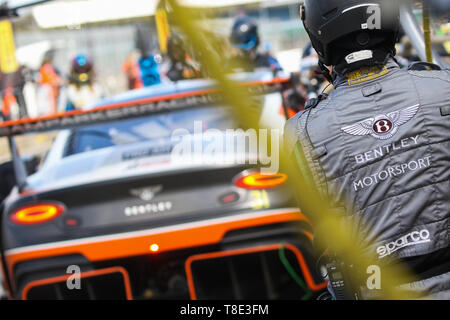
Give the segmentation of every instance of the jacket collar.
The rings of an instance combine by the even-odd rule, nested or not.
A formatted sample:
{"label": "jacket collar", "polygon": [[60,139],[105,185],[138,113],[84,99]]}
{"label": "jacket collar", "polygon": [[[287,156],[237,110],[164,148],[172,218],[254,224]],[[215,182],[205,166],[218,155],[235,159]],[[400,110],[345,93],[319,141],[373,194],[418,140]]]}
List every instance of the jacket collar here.
{"label": "jacket collar", "polygon": [[334,73],[334,80],[333,84],[335,88],[339,87],[344,85],[349,86],[360,83],[365,83],[385,75],[395,69],[401,69],[397,62],[393,58],[389,58],[387,62],[384,66],[372,67],[368,67],[362,68],[354,72],[352,72],[342,75]]}

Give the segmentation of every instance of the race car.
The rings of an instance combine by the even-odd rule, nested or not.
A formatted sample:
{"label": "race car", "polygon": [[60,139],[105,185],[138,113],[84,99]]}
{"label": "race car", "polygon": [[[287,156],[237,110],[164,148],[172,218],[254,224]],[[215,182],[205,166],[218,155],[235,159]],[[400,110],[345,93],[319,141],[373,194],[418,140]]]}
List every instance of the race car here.
{"label": "race car", "polygon": [[[132,91],[92,106],[84,111],[74,111],[56,119],[44,118],[34,124],[50,129],[56,120],[72,124],[59,133],[39,171],[25,179],[22,189],[16,185],[1,207],[1,250],[4,285],[11,299],[311,299],[320,294],[327,285],[316,269],[316,258],[312,244],[312,230],[307,218],[300,211],[292,194],[286,187],[287,175],[281,172],[261,173],[262,166],[248,148],[217,151],[214,160],[225,157],[247,161],[205,161],[205,154],[214,139],[225,139],[224,133],[234,128],[232,136],[247,139],[245,124],[237,123],[226,104],[214,101],[215,85],[211,80],[187,80]],[[257,98],[262,104],[261,122],[283,124],[279,109],[282,95],[276,90],[260,91]],[[241,85],[249,88],[277,86],[286,79],[273,79],[272,73],[243,74],[238,80]],[[173,156],[181,141],[191,141],[193,151],[187,156]],[[29,131],[33,124],[23,120],[1,127],[16,132],[26,124]],[[92,111],[109,113],[109,119],[102,121]],[[82,125],[88,116],[97,120]],[[203,161],[194,161],[200,154]]]}

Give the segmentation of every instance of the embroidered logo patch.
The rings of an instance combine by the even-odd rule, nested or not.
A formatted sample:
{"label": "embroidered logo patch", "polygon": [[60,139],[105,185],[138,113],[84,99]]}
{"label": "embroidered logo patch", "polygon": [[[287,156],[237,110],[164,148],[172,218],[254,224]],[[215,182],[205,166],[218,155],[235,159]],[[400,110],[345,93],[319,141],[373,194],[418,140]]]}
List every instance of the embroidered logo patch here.
{"label": "embroidered logo patch", "polygon": [[399,127],[411,120],[415,116],[419,109],[420,105],[418,104],[413,106],[386,114],[378,115],[372,118],[369,118],[352,125],[341,128],[341,130],[348,134],[358,136],[363,136],[370,135],[375,138],[382,140],[388,139],[394,136],[397,132]]}
{"label": "embroidered logo patch", "polygon": [[389,72],[386,66],[381,67],[377,66],[373,66],[375,67],[365,67],[360,69],[356,71],[354,71],[346,75],[348,79],[348,85],[351,86],[378,78],[389,73]]}

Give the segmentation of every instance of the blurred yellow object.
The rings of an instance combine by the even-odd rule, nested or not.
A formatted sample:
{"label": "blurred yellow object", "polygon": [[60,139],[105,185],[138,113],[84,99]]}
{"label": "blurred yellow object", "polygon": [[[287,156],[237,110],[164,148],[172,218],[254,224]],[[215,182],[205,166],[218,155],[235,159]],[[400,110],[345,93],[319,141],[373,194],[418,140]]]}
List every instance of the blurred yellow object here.
{"label": "blurred yellow object", "polygon": [[450,41],[445,41],[443,45],[447,53],[450,54]]}
{"label": "blurred yellow object", "polygon": [[0,21],[0,66],[1,72],[6,74],[9,73],[15,73],[18,69],[18,64],[16,59],[15,50],[15,46],[12,27],[11,23],[7,20],[2,20],[4,21]]}
{"label": "blurred yellow object", "polygon": [[431,35],[430,16],[429,9],[427,4],[423,2],[423,29],[424,35],[425,49],[427,60],[427,62],[433,63],[432,45],[431,40]]}
{"label": "blurred yellow object", "polygon": [[162,53],[164,54],[167,53],[167,41],[170,35],[170,28],[168,22],[166,11],[163,9],[157,9],[156,12],[155,18],[158,36],[161,54]]}
{"label": "blurred yellow object", "polygon": [[443,25],[442,24],[441,29],[444,33],[445,34],[449,34],[450,32],[450,23],[448,23]]}

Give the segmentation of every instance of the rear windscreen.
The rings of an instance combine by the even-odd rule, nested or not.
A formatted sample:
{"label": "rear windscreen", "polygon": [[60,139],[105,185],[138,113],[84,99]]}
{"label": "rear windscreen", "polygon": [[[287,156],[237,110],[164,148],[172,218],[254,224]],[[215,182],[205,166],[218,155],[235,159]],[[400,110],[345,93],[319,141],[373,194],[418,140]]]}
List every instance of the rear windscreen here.
{"label": "rear windscreen", "polygon": [[118,145],[131,144],[146,141],[160,141],[163,145],[169,140],[174,130],[183,129],[193,134],[195,122],[201,122],[202,130],[207,130],[213,128],[221,130],[232,128],[234,127],[234,122],[228,109],[223,107],[200,107],[174,112],[154,115],[146,117],[103,124],[94,125],[78,129],[73,130],[67,145],[65,156],[67,156],[114,146]]}

